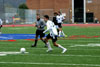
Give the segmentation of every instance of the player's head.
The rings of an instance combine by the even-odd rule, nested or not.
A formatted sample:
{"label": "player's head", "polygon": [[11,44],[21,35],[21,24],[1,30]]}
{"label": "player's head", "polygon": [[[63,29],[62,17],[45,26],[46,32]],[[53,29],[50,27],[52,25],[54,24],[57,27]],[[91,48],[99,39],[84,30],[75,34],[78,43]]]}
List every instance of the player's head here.
{"label": "player's head", "polygon": [[44,15],[44,21],[48,21],[49,20],[49,16],[48,15]]}
{"label": "player's head", "polygon": [[58,15],[61,15],[61,11],[58,11]]}
{"label": "player's head", "polygon": [[40,18],[40,14],[37,14],[37,17],[36,17],[38,21]]}
{"label": "player's head", "polygon": [[54,16],[57,16],[59,14],[56,12],[54,12]]}

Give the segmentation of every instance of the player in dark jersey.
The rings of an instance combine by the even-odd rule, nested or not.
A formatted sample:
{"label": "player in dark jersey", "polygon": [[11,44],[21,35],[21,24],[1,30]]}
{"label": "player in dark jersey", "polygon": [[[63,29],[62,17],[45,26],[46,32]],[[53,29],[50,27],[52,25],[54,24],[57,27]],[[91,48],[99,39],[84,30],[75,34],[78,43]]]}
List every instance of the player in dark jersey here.
{"label": "player in dark jersey", "polygon": [[58,35],[59,33],[59,29],[58,25],[57,18],[58,13],[56,12],[54,12],[54,14],[53,21],[57,29]]}
{"label": "player in dark jersey", "polygon": [[55,25],[58,25],[57,20],[57,18],[56,18],[58,14],[57,13],[56,11],[54,14],[53,21]]}

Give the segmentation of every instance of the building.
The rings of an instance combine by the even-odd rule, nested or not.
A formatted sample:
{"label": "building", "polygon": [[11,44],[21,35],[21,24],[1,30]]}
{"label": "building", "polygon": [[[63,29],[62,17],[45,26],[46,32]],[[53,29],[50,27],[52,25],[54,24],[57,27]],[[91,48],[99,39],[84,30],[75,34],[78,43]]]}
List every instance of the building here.
{"label": "building", "polygon": [[27,4],[30,9],[51,9],[58,10],[62,8],[64,9],[69,8],[69,1],[71,0],[27,0]]}
{"label": "building", "polygon": [[36,10],[41,9],[53,9],[53,11],[57,11],[61,9],[62,9],[62,12],[66,13],[68,19],[71,21],[71,19],[75,21],[73,22],[86,22],[84,21],[90,22],[94,22],[94,18],[97,18],[100,22],[100,15],[99,17],[100,11],[99,12],[100,6],[100,0],[27,0],[26,2],[28,7],[31,9],[38,9]]}

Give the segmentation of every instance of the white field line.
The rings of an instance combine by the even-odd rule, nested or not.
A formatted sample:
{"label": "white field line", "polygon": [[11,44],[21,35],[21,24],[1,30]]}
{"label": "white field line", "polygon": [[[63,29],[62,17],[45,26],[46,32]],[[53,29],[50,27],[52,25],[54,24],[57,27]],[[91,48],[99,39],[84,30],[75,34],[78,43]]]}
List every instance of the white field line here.
{"label": "white field line", "polygon": [[[100,51],[100,49],[99,48],[97,49],[97,48],[94,49],[92,48],[93,49],[89,48],[89,49],[83,49],[83,48],[82,49],[72,49],[73,47],[79,47],[79,46],[81,47],[81,45],[74,45],[74,46],[66,46],[66,48],[69,48],[68,50],[76,50],[77,51],[77,50],[97,50],[97,51],[99,50]],[[39,49],[46,50],[47,48],[44,48],[44,45],[43,48],[40,48],[40,47],[38,48],[37,46],[36,48],[31,47],[30,48],[26,46],[27,48],[26,49],[28,49],[28,50],[39,50]],[[20,49],[22,46],[18,46],[18,47],[11,47],[9,46],[9,47],[0,47],[0,48],[9,48],[9,49]],[[54,49],[58,49],[58,48],[53,47]],[[82,46],[85,46],[85,45],[82,45]],[[86,46],[86,47],[88,47]],[[92,46],[91,46],[92,47]],[[25,47],[24,47],[25,48]],[[70,47],[70,48],[69,47]]]}
{"label": "white field line", "polygon": [[76,44],[69,47],[100,47],[100,44],[95,44],[91,43],[89,44],[85,45],[87,44]]}
{"label": "white field line", "polygon": [[[29,54],[29,52],[25,52],[24,56],[25,55],[29,55],[38,56],[53,56],[66,57],[91,57],[95,58],[100,57],[98,54],[98,56],[94,55],[69,55],[57,54]],[[5,56],[9,54],[14,55],[19,55],[17,54],[22,55],[24,55],[19,52],[0,52],[0,56]]]}
{"label": "white field line", "polygon": [[12,30],[19,29],[17,30],[22,29],[30,29],[28,28],[24,28],[26,27],[22,28],[7,28],[10,29],[14,29]]}
{"label": "white field line", "polygon": [[[0,52],[0,54],[21,54],[21,52]],[[25,52],[25,54],[29,53],[30,52]]]}
{"label": "white field line", "polygon": [[24,65],[22,64],[27,65],[53,65],[60,66],[58,65],[63,66],[91,66],[100,67],[100,64],[73,64],[61,63],[40,63],[28,62],[0,62],[0,64],[20,64]]}
{"label": "white field line", "polygon": [[[0,52],[0,56],[6,56],[10,54],[11,55],[17,55],[22,53],[20,52]],[[29,53],[30,52],[25,52],[25,54]]]}
{"label": "white field line", "polygon": [[[38,49],[46,50],[48,48],[33,48],[29,47],[31,48],[27,48],[25,49],[32,50],[40,50]],[[97,50],[98,51],[99,50],[100,51],[99,47],[98,49],[89,49],[91,48],[87,49],[70,49],[72,48],[68,49],[69,50],[77,50],[75,51],[80,50]],[[22,47],[0,47],[1,48],[5,48],[16,49],[20,49]],[[56,49],[60,49],[58,48],[53,48]]]}
{"label": "white field line", "polygon": [[0,54],[0,56],[6,56],[8,54]]}
{"label": "white field line", "polygon": [[26,54],[24,55],[28,55],[39,56],[54,56],[58,57],[56,56],[63,57],[87,57],[98,58],[96,57],[100,58],[99,54],[98,56],[94,55],[68,55],[56,54]]}

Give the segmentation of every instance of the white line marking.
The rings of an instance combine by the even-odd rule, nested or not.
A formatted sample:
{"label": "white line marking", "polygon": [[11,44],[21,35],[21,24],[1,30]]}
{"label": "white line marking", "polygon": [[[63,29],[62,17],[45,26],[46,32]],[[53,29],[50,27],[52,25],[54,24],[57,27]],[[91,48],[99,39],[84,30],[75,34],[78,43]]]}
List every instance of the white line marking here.
{"label": "white line marking", "polygon": [[28,65],[26,64],[31,65],[35,65],[33,64],[38,65],[58,65],[56,66],[60,65],[63,66],[61,65],[66,66],[93,66],[100,67],[100,64],[73,64],[61,63],[40,63],[28,62],[0,62],[0,64],[23,64]]}
{"label": "white line marking", "polygon": [[[78,49],[71,49],[74,47],[68,46],[66,47],[71,47],[67,50],[77,50],[75,51],[80,50],[95,50],[99,51],[98,50],[100,51],[99,47],[97,50],[95,47],[95,49],[88,48],[90,49],[80,49],[82,48]],[[18,46],[20,47],[0,47],[1,48],[5,48],[16,49],[20,49],[22,47]],[[28,49],[37,50],[41,49],[46,50],[48,48],[33,48],[29,47],[31,48],[25,48]],[[55,48],[53,49],[57,49],[59,48]]]}
{"label": "white line marking", "polygon": [[[0,56],[4,56],[9,55],[7,54],[14,55],[21,54],[21,52],[0,52]],[[25,54],[28,54],[30,52],[25,52]]]}
{"label": "white line marking", "polygon": [[8,54],[0,54],[0,56],[6,56]]}
{"label": "white line marking", "polygon": [[100,47],[100,44],[95,44],[91,43],[93,44],[86,44],[88,45],[84,44],[80,44],[78,45],[79,44],[71,46],[69,47]]}
{"label": "white line marking", "polygon": [[98,56],[94,55],[70,55],[72,54],[68,55],[56,54],[25,54],[27,55],[40,56],[56,56],[65,57],[69,57],[67,56],[72,57],[91,57],[95,58],[100,57],[98,54]]}

